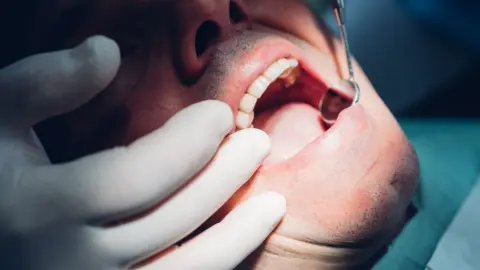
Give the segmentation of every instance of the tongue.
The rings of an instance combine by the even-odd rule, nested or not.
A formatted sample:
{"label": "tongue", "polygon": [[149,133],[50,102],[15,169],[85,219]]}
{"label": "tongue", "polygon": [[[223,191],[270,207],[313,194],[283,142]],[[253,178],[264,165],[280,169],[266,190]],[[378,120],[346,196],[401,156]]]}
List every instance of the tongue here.
{"label": "tongue", "polygon": [[286,160],[295,155],[324,132],[320,119],[320,114],[318,110],[307,104],[303,103],[289,103],[261,113],[255,116],[254,127],[263,130],[270,136],[272,143],[272,151],[269,157],[265,160],[264,165],[270,165],[279,163]]}

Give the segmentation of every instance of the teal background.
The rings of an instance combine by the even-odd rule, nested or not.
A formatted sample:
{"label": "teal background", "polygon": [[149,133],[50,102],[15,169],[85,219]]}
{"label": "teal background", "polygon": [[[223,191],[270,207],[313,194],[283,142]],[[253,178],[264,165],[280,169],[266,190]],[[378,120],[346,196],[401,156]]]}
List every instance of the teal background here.
{"label": "teal background", "polygon": [[400,122],[415,148],[419,157],[421,173],[420,186],[414,197],[414,204],[418,208],[418,212],[391,247],[386,255],[374,269],[379,270],[414,270],[419,269],[424,270],[435,249],[436,245],[454,217],[456,213],[480,175],[480,121],[444,120],[406,120]]}

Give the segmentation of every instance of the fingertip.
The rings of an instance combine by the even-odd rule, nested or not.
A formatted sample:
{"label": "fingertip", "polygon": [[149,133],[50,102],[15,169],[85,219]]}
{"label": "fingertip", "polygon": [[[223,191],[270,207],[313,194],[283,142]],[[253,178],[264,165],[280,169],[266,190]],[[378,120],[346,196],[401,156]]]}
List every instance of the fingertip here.
{"label": "fingertip", "polygon": [[273,209],[276,209],[280,215],[284,215],[286,213],[286,209],[287,203],[285,196],[279,193],[271,191],[268,191],[258,196],[263,196],[263,200],[267,201]]}
{"label": "fingertip", "polygon": [[225,221],[234,223],[239,221],[243,224],[246,223],[253,224],[255,223],[263,225],[257,228],[264,230],[272,231],[285,216],[287,209],[287,205],[286,198],[282,195],[275,192],[269,191],[253,197],[242,203],[226,216]]}
{"label": "fingertip", "polygon": [[105,56],[108,58],[116,58],[113,60],[117,60],[120,56],[120,50],[117,44],[114,40],[105,36],[97,35],[96,36],[92,36],[86,39],[71,51],[75,54],[81,54],[84,56]]}
{"label": "fingertip", "polygon": [[249,148],[251,153],[256,153],[260,154],[262,158],[266,158],[266,157],[270,152],[272,146],[270,138],[264,131],[257,129],[253,128],[244,129],[236,132],[229,137],[234,140],[245,140],[245,144],[242,144],[242,148]]}
{"label": "fingertip", "polygon": [[121,62],[120,50],[116,42],[108,37],[97,35],[88,38],[82,43],[73,49],[71,52],[72,57],[80,63],[82,64],[82,71],[87,73],[90,82],[96,84],[96,87],[103,88],[107,86],[113,79],[116,75],[120,66]]}
{"label": "fingertip", "polygon": [[280,194],[275,192],[270,191],[262,194],[258,196],[258,206],[263,206],[265,212],[264,215],[266,220],[271,223],[271,230],[275,227],[285,215],[287,210],[287,202],[284,196]]}
{"label": "fingertip", "polygon": [[222,138],[226,136],[233,128],[234,124],[234,120],[232,111],[228,104],[217,100],[207,100],[196,103],[189,108],[194,110],[205,119],[208,121],[206,128],[212,130],[218,130]]}

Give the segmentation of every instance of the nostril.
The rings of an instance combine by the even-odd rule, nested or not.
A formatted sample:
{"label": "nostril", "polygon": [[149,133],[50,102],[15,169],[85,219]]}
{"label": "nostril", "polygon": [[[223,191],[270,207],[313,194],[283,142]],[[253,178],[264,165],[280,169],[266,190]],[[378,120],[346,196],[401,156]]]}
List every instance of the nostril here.
{"label": "nostril", "polygon": [[215,42],[218,38],[220,33],[220,28],[215,22],[211,21],[205,21],[199,28],[196,35],[195,44],[196,51],[197,57],[198,57],[204,54],[211,44]]}
{"label": "nostril", "polygon": [[231,22],[234,23],[239,23],[247,20],[247,17],[242,8],[234,1],[230,1],[229,13]]}

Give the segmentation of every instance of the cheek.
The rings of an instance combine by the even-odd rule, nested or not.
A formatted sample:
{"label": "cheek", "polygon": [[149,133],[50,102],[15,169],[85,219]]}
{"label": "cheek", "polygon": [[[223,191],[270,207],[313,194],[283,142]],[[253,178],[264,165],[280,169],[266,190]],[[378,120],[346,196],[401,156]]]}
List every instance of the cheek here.
{"label": "cheek", "polygon": [[[125,132],[123,143],[129,143],[149,133],[162,126],[170,118],[182,108],[182,100],[175,96],[169,95],[168,91],[157,91],[157,89],[142,89],[142,92],[138,91],[128,99],[125,105],[130,111],[131,118],[126,129],[126,134]],[[168,90],[168,85],[164,87]]]}
{"label": "cheek", "polygon": [[137,88],[134,94],[129,97],[125,104],[131,113],[131,119],[128,124],[127,131],[125,137],[124,143],[129,143],[136,139],[157,129],[163,125],[174,115],[183,109],[191,105],[204,99],[200,91],[195,91],[195,89],[187,89],[174,80],[170,77],[166,78],[165,77],[154,81],[142,83],[141,87]]}
{"label": "cheek", "polygon": [[199,96],[202,92],[197,89],[190,89],[180,83],[171,65],[171,63],[165,55],[156,55],[154,51],[150,57],[150,63],[148,63],[148,69],[144,73],[137,84],[124,103],[130,112],[131,116],[123,142],[128,143],[153,131],[160,127],[174,115],[184,108],[200,100]]}

